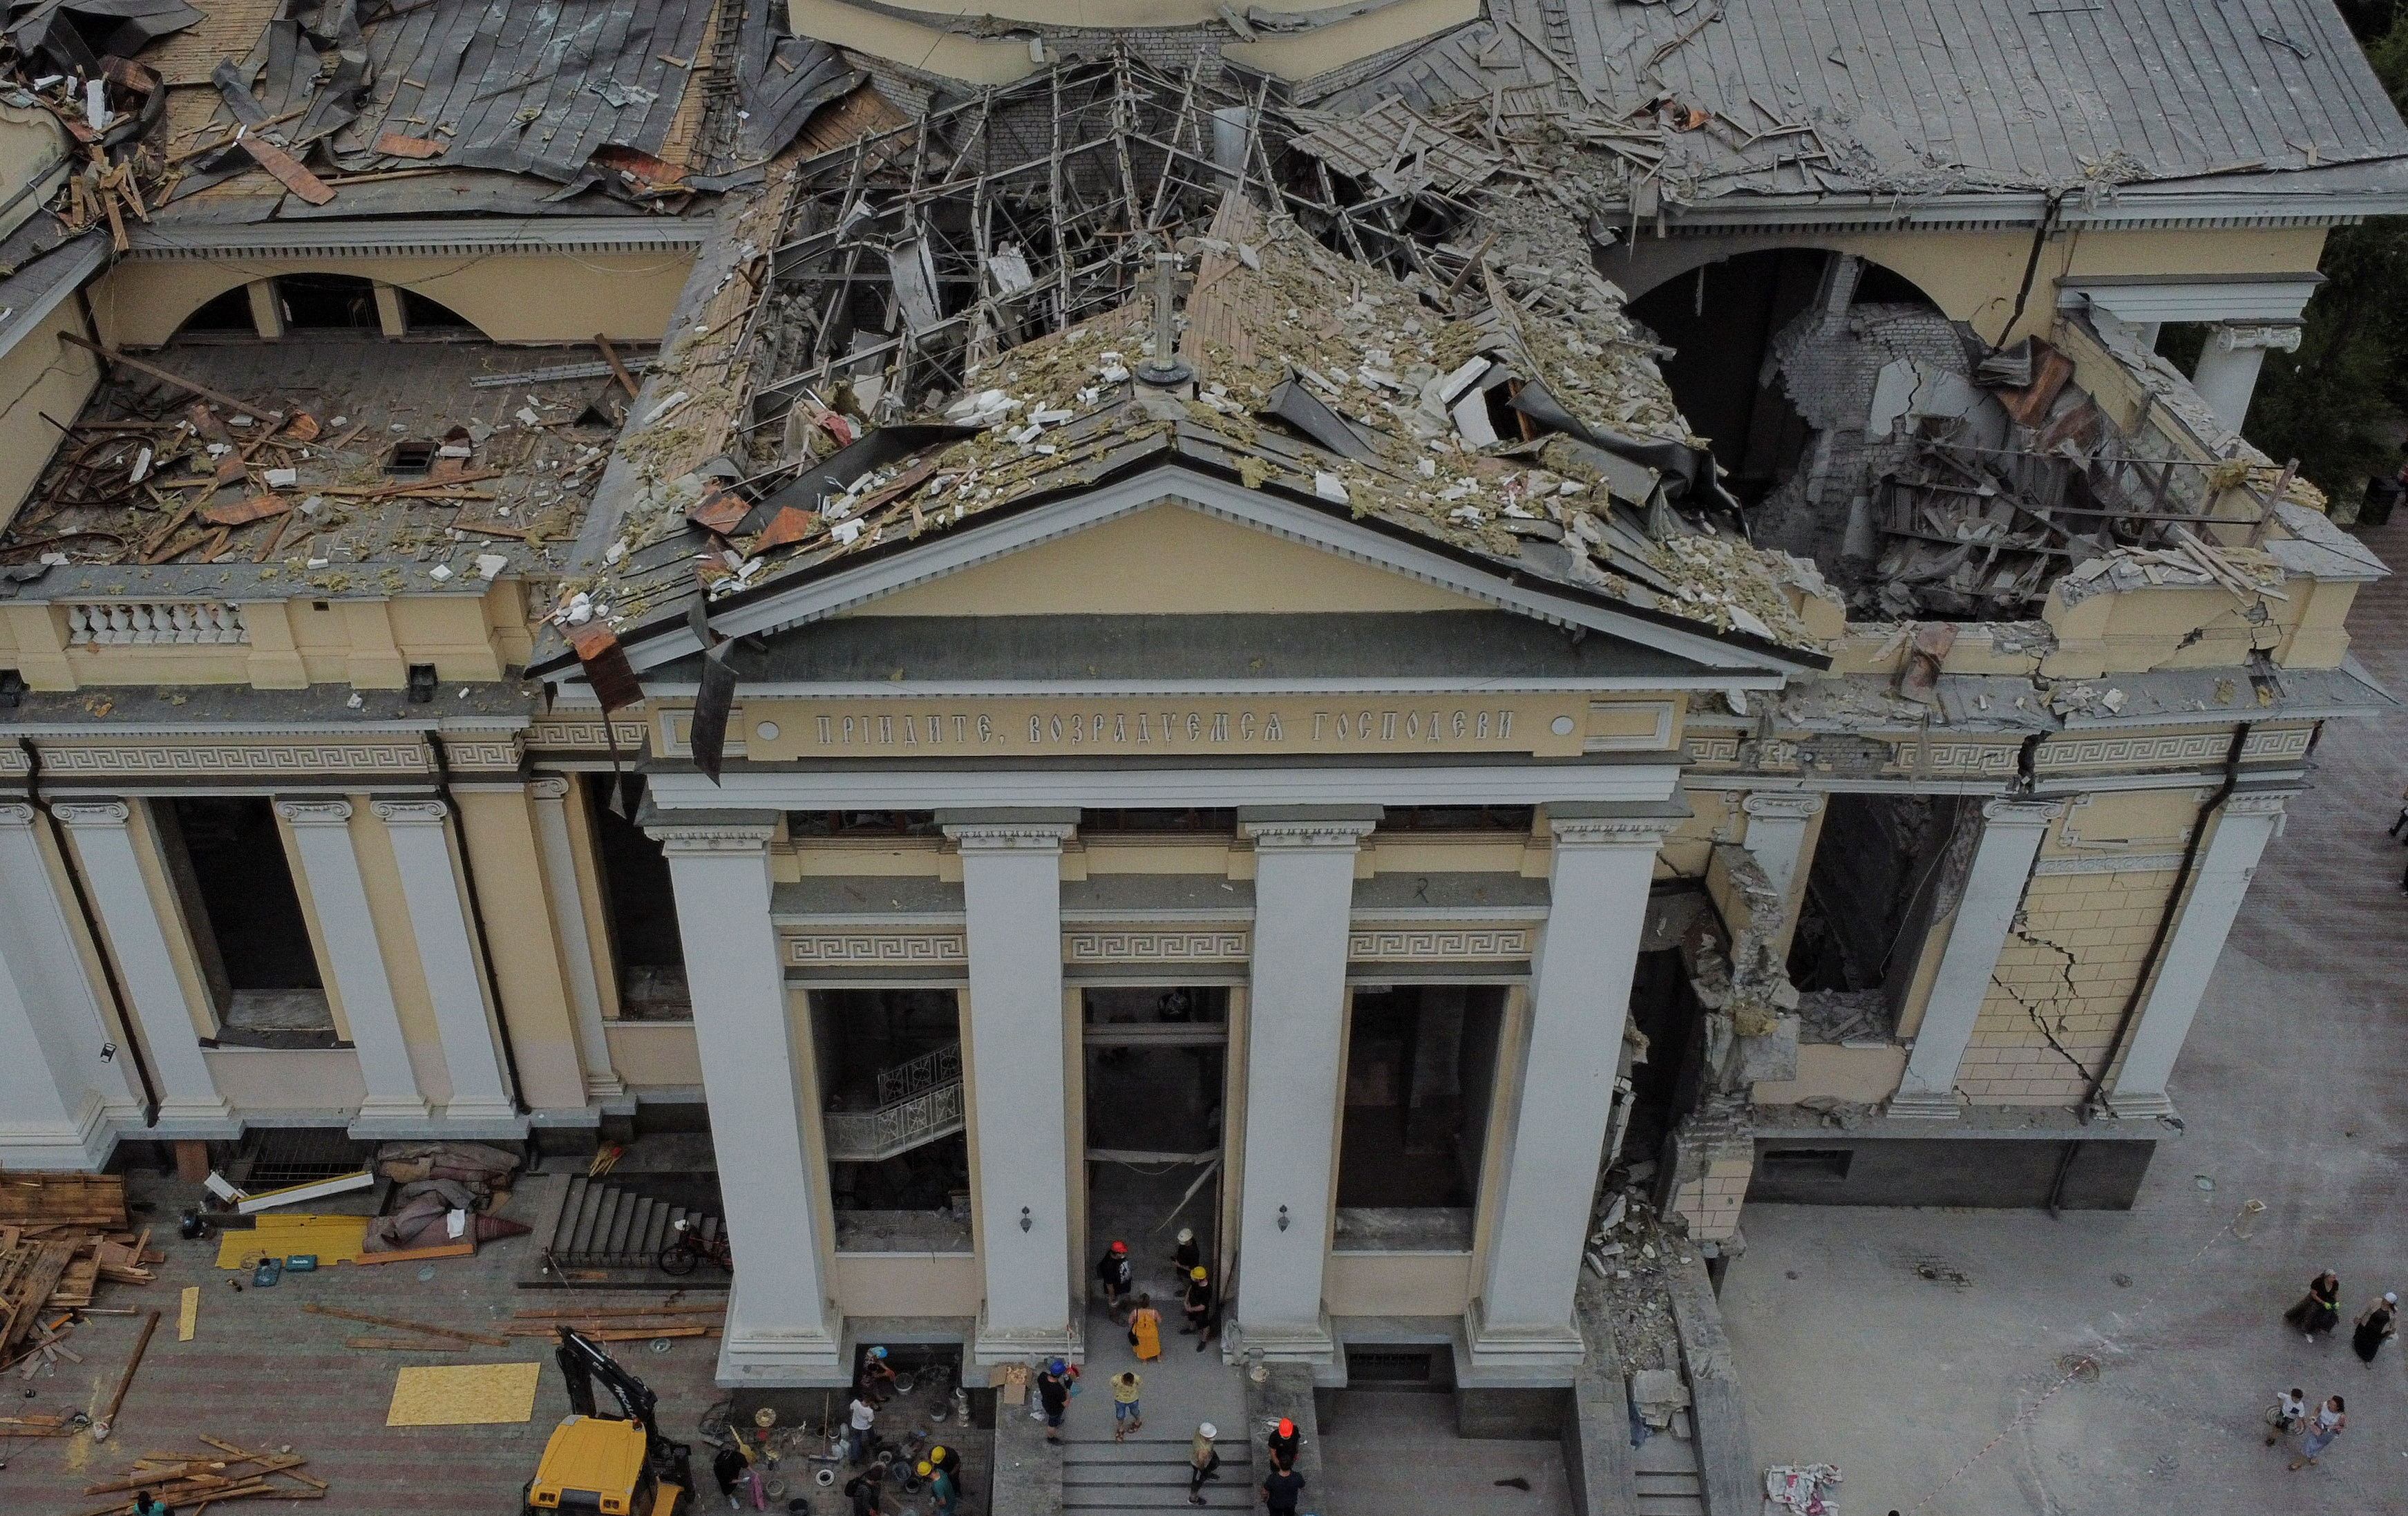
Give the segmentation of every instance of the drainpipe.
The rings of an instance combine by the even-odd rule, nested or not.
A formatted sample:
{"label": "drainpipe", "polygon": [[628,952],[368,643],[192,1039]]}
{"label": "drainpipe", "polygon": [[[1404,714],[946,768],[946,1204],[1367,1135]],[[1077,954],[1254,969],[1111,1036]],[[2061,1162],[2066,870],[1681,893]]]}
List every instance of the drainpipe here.
{"label": "drainpipe", "polygon": [[[2105,1082],[2123,1051],[2186,896],[2208,823],[2227,803],[2236,788],[2243,752],[2253,727],[2251,722],[2238,723],[2227,751],[2222,781],[2195,815],[2174,880],[2110,1042],[2096,1070],[2089,1075],[2080,1115],[2086,1125],[2100,1114]],[[2053,1218],[2059,1213],[2065,1183],[2084,1144],[2078,1139],[2069,1142],[2058,1166],[2047,1204]]]}
{"label": "drainpipe", "polygon": [[17,741],[28,765],[26,799],[44,817],[53,846],[59,856],[81,920],[93,947],[122,1041],[143,1092],[145,1129],[156,1128],[161,1101],[139,1038],[136,1034],[123,992],[74,852],[40,789],[42,763],[30,738],[21,737]]}
{"label": "drainpipe", "polygon": [[515,1111],[523,1116],[531,1110],[523,1094],[519,1065],[504,1003],[460,807],[452,793],[447,750],[438,733],[431,730],[426,735],[437,765],[437,794],[445,806],[458,851],[463,880],[510,1084],[510,1095]]}

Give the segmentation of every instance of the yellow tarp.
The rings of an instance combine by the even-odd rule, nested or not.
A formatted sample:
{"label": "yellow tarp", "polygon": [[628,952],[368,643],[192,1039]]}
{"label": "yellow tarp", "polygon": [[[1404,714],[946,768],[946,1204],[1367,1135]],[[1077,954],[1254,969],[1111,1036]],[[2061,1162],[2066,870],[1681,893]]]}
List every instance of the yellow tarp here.
{"label": "yellow tarp", "polygon": [[355,1262],[362,1254],[368,1218],[363,1216],[289,1214],[259,1216],[256,1230],[229,1230],[222,1233],[216,1266],[224,1269],[250,1269],[265,1257],[282,1258],[302,1254],[316,1254],[322,1266],[342,1262]]}
{"label": "yellow tarp", "polygon": [[386,1424],[390,1426],[421,1426],[522,1423],[531,1420],[541,1365],[533,1363],[400,1368]]}

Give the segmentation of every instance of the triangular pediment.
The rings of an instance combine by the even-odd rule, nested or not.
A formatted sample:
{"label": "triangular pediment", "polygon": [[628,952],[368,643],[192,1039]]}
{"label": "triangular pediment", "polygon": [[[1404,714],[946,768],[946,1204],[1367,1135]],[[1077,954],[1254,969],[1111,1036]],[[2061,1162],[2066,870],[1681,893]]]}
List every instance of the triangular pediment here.
{"label": "triangular pediment", "polygon": [[[714,636],[746,638],[738,677],[751,686],[915,682],[924,677],[960,684],[1296,680],[1352,684],[1382,678],[1532,681],[1555,687],[1739,688],[1776,686],[1821,659],[1765,651],[1674,616],[1637,612],[1575,588],[1437,546],[1345,512],[1182,470],[1160,470],[939,530],[825,564],[714,605],[709,620]],[[664,618],[621,637],[638,674],[678,687],[695,675],[699,647],[686,617]]]}
{"label": "triangular pediment", "polygon": [[1486,610],[1487,603],[1383,565],[1166,501],[864,604],[847,615],[893,617],[953,616],[1296,614]]}

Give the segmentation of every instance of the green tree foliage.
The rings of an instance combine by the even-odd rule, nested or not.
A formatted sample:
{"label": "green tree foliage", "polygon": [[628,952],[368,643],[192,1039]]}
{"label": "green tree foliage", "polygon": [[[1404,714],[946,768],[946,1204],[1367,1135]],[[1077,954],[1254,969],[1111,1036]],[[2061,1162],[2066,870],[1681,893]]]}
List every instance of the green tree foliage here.
{"label": "green tree foliage", "polygon": [[[2321,265],[2328,281],[2308,306],[2299,352],[2268,354],[2245,431],[2252,441],[2277,460],[2298,457],[2302,473],[2346,511],[2353,511],[2369,475],[2391,473],[2402,462],[2395,442],[2408,410],[2408,219],[2392,218],[2336,230],[2328,239]],[[2386,4],[2344,5],[2344,13],[2366,43],[2368,57],[2396,103],[2408,112],[2408,8]]]}

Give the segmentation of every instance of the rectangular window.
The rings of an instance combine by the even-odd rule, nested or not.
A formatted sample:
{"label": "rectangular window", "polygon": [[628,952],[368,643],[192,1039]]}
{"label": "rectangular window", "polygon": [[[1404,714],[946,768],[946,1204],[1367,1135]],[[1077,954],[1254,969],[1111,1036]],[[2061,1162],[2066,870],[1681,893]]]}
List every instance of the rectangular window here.
{"label": "rectangular window", "polygon": [[1785,1149],[1769,1149],[1759,1153],[1758,1164],[1768,1177],[1841,1180],[1847,1177],[1853,1159],[1853,1150]]}
{"label": "rectangular window", "polygon": [[1080,826],[1082,835],[1114,835],[1196,834],[1229,837],[1237,832],[1236,811],[1228,808],[1090,808],[1082,812]]}
{"label": "rectangular window", "polygon": [[331,1046],[337,1038],[333,1018],[273,804],[265,796],[203,796],[152,801],[150,812],[219,1027],[217,1040],[226,1045],[281,1048]]}
{"label": "rectangular window", "polygon": [[1503,986],[1426,984],[1357,988],[1352,999],[1338,1190],[1338,1248],[1342,1251],[1455,1251],[1469,1249],[1498,1065],[1506,990]]}
{"label": "rectangular window", "polygon": [[[622,1020],[686,1021],[693,1015],[671,878],[662,845],[608,806],[609,782],[585,783],[593,826],[597,864],[608,908],[612,962],[619,991]],[[628,817],[637,814],[643,795],[641,779],[626,780],[624,803]]]}
{"label": "rectangular window", "polygon": [[934,837],[942,835],[933,811],[858,810],[791,812],[786,816],[790,837],[827,838]]}

